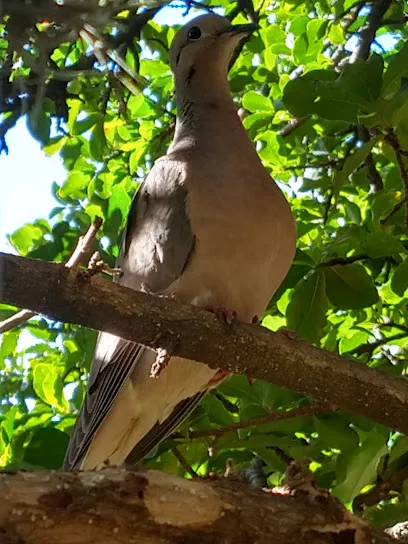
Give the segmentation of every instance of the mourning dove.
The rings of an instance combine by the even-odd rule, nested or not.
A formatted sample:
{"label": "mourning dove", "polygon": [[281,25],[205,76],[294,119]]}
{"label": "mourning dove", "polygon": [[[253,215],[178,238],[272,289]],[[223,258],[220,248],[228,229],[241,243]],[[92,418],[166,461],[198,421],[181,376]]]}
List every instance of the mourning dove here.
{"label": "mourning dove", "polygon": [[[170,62],[175,81],[178,114],[174,139],[166,155],[157,160],[133,200],[118,265],[123,273],[118,282],[137,291],[146,283],[154,293],[174,294],[179,301],[203,307],[228,309],[235,312],[239,320],[251,322],[256,315],[262,315],[270,299],[283,280],[293,260],[296,242],[295,223],[286,199],[263,166],[240,120],[230,93],[227,75],[231,58],[241,41],[254,29],[253,25],[232,25],[226,18],[208,13],[191,21],[177,33],[170,49]],[[91,469],[138,462],[156,445],[173,431],[194,408],[207,391],[225,378],[226,373],[193,361],[172,357],[157,379],[149,377],[156,355],[155,351],[107,333],[100,333],[91,370],[87,393],[69,445],[64,464],[65,469]]]}

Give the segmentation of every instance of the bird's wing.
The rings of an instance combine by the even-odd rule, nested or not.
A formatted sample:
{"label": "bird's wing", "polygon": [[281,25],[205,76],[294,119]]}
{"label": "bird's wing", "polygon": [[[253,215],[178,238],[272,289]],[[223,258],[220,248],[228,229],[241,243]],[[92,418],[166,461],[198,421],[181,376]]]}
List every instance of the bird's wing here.
{"label": "bird's wing", "polygon": [[[183,171],[182,164],[169,158],[164,158],[156,162],[150,173],[140,187],[133,201],[118,263],[124,273],[118,282],[135,289],[139,289],[141,282],[145,282],[155,291],[163,291],[180,276],[187,265],[194,246],[194,237],[186,209],[186,192],[183,186]],[[64,469],[79,468],[92,442],[97,431],[146,348],[132,342],[118,338],[107,333],[100,333],[98,339],[89,379],[88,389],[69,444],[64,463]],[[185,417],[187,408],[192,409],[190,400],[186,398],[184,411],[181,405],[175,410],[175,418],[161,424],[159,435],[163,436],[164,427],[173,428]]]}

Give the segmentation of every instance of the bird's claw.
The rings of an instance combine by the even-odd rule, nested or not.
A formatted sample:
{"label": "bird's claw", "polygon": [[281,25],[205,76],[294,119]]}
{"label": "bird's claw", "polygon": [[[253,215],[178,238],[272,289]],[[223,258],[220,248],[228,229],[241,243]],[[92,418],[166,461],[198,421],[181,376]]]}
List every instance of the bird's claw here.
{"label": "bird's claw", "polygon": [[233,310],[230,310],[221,305],[209,305],[205,307],[205,309],[216,315],[218,319],[222,320],[229,324],[232,324],[234,320],[235,321],[237,317],[237,313]]}
{"label": "bird's claw", "polygon": [[103,272],[109,275],[115,276],[116,275],[118,276],[122,274],[122,270],[119,268],[113,268],[106,264],[101,258],[99,251],[95,251],[92,255],[88,262],[87,269],[82,272],[82,275],[87,278],[91,277],[99,273]]}
{"label": "bird's claw", "polygon": [[170,360],[171,356],[167,350],[163,348],[158,348],[156,354],[157,352],[156,358],[154,362],[151,367],[150,374],[150,378],[158,378],[163,370],[168,364]]}

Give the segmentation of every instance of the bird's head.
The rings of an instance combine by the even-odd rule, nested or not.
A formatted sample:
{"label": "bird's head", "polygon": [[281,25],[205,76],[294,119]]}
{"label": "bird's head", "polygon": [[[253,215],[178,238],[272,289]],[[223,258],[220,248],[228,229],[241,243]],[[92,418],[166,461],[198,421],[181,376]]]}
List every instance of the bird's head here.
{"label": "bird's head", "polygon": [[228,19],[215,14],[208,14],[195,18],[180,29],[173,40],[170,50],[170,65],[177,79],[181,79],[187,82],[192,79],[197,71],[214,72],[221,74],[226,74],[233,54],[241,40],[258,28],[256,24],[232,25]]}

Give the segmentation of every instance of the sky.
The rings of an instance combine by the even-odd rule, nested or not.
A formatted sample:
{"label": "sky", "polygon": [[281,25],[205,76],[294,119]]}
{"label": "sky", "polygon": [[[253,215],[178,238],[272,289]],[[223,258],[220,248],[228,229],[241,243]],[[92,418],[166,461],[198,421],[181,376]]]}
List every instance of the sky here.
{"label": "sky", "polygon": [[[7,132],[6,139],[9,150],[8,156],[4,152],[0,154],[0,251],[14,252],[7,239],[7,235],[26,223],[31,222],[39,218],[48,218],[49,213],[57,204],[51,193],[51,186],[54,181],[61,185],[66,176],[66,172],[58,155],[50,157],[45,156],[39,143],[28,133],[25,118],[19,120],[15,128]],[[166,24],[185,23],[197,15],[198,11],[191,11],[187,17],[183,17],[184,7],[169,7],[161,9],[154,20],[160,24]],[[393,40],[389,35],[384,34],[377,39],[379,45],[386,49],[392,48]],[[357,38],[354,36],[348,41],[347,48],[352,50],[355,46]]]}

